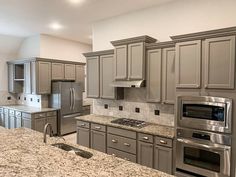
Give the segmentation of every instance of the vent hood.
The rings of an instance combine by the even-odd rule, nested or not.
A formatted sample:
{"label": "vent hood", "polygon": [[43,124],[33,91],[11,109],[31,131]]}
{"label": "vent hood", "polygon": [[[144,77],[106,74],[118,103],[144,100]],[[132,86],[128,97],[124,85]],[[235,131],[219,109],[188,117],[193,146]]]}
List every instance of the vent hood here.
{"label": "vent hood", "polygon": [[113,81],[111,85],[113,87],[119,87],[132,88],[130,87],[134,88],[138,88],[146,86],[145,85],[145,80],[130,80],[126,81]]}

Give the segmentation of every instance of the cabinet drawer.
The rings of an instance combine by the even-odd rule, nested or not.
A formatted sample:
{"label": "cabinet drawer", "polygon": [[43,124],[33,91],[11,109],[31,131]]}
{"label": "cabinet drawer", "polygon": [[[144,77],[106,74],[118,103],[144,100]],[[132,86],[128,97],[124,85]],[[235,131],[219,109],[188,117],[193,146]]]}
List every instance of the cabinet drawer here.
{"label": "cabinet drawer", "polygon": [[15,111],[13,110],[9,110],[9,115],[11,116],[15,116]]}
{"label": "cabinet drawer", "polygon": [[108,147],[110,147],[121,150],[122,151],[128,152],[129,153],[136,154],[136,140],[130,139],[131,138],[126,138],[115,135],[108,134],[107,137],[107,143]]}
{"label": "cabinet drawer", "polygon": [[168,147],[172,147],[172,140],[167,138],[157,137],[155,137],[155,141],[157,145],[165,146]]}
{"label": "cabinet drawer", "polygon": [[3,113],[3,108],[0,108],[0,114]]}
{"label": "cabinet drawer", "polygon": [[89,126],[90,123],[89,122],[81,121],[77,121],[77,126],[80,127],[86,128],[90,128],[90,124]]}
{"label": "cabinet drawer", "polygon": [[47,117],[56,116],[57,114],[57,112],[55,111],[51,111],[53,112],[48,112],[46,113]]}
{"label": "cabinet drawer", "polygon": [[35,118],[42,118],[46,117],[46,113],[37,113],[36,115],[35,113]]}
{"label": "cabinet drawer", "polygon": [[94,130],[104,132],[106,131],[106,126],[98,124],[92,123],[91,124],[91,129]]}
{"label": "cabinet drawer", "polygon": [[8,109],[4,108],[4,114],[8,114]]}
{"label": "cabinet drawer", "polygon": [[131,154],[124,152],[111,148],[107,148],[107,152],[109,155],[113,155],[113,156],[121,158],[132,162],[136,163],[136,155]]}
{"label": "cabinet drawer", "polygon": [[22,115],[22,113],[18,111],[15,111],[15,115],[18,117],[21,117]]}
{"label": "cabinet drawer", "polygon": [[32,115],[28,113],[22,113],[22,117],[25,118],[32,118]]}
{"label": "cabinet drawer", "polygon": [[138,140],[141,141],[150,143],[154,143],[153,142],[154,139],[152,135],[142,133],[138,133]]}
{"label": "cabinet drawer", "polygon": [[118,128],[112,127],[108,127],[107,130],[108,133],[122,136],[129,138],[136,139],[136,132],[131,131]]}

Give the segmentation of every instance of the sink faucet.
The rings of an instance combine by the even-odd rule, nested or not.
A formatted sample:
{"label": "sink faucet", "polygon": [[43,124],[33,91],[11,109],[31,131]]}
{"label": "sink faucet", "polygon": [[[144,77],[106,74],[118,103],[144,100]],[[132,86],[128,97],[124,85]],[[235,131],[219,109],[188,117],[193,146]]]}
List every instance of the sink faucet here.
{"label": "sink faucet", "polygon": [[47,123],[44,128],[44,137],[43,142],[46,143],[47,141],[46,137],[47,138],[46,134],[47,136],[47,129],[49,126],[50,130],[50,134],[49,134],[51,138],[53,135],[52,125],[49,123]]}

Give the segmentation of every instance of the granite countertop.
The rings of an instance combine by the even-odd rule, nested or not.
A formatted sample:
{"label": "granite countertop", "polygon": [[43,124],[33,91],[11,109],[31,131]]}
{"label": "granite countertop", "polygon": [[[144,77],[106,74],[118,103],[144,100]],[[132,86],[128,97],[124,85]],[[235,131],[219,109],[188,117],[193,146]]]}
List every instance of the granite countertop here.
{"label": "granite countertop", "polygon": [[[90,149],[77,145],[72,145],[92,153],[93,153],[93,157],[89,159],[85,159],[81,157],[54,147],[49,144],[63,141],[62,139],[48,138],[48,144],[43,144],[43,134],[29,129],[21,128],[19,129],[13,129],[9,130],[5,129],[0,129],[0,147],[1,151],[0,156],[0,176],[15,177],[23,177],[27,176],[34,177],[101,177],[169,177],[173,176],[165,173],[118,158]],[[71,145],[73,144],[65,143]]]}
{"label": "granite countertop", "polygon": [[109,125],[115,127],[131,130],[138,132],[150,134],[164,137],[173,139],[174,137],[175,132],[173,127],[164,126],[156,124],[148,123],[148,125],[142,128],[137,128],[121,125],[112,123],[110,122],[118,118],[108,116],[104,116],[91,114],[89,115],[88,115],[77,117],[75,118],[78,120],[86,121],[96,123],[105,125]]}
{"label": "granite countertop", "polygon": [[5,106],[0,106],[0,107],[9,109],[13,109],[14,110],[23,112],[32,114],[34,113],[38,113],[52,111],[58,110],[59,109],[51,108],[41,108],[33,107],[25,105],[7,105]]}

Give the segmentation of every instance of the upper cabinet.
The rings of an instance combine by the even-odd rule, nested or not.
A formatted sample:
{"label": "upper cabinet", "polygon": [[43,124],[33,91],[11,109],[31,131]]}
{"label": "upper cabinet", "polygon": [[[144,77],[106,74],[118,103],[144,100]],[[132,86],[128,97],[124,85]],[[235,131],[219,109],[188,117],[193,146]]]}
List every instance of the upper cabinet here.
{"label": "upper cabinet", "polygon": [[147,43],[151,43],[156,42],[156,39],[152,38],[148,36],[141,36],[139,37],[131,38],[110,42],[115,46],[114,57],[114,79],[117,80],[144,80],[145,78],[145,46]]}
{"label": "upper cabinet", "polygon": [[76,72],[75,69],[76,71],[75,64],[65,64],[65,79],[68,80],[75,80],[76,78]]}
{"label": "upper cabinet", "polygon": [[75,82],[78,83],[80,83],[82,87],[83,91],[85,91],[85,66],[83,65],[76,65],[76,69],[75,67],[76,71],[76,78]]}
{"label": "upper cabinet", "polygon": [[174,104],[175,98],[175,51],[174,44],[171,40],[170,42],[161,42],[153,44],[149,44],[146,46],[147,52],[147,102],[160,102],[168,104]]}
{"label": "upper cabinet", "polygon": [[113,69],[114,63],[114,50],[105,50],[107,51],[92,52],[84,54],[86,56],[87,60],[87,97],[92,98],[116,99],[122,99],[123,97],[123,89],[119,88],[115,88],[111,86],[111,84],[114,79],[114,67]]}
{"label": "upper cabinet", "polygon": [[62,63],[52,63],[52,80],[64,80],[65,74],[65,65]]}
{"label": "upper cabinet", "polygon": [[189,34],[170,37],[176,42],[176,88],[194,88],[217,89],[235,89],[235,82],[234,84],[235,77],[235,43],[236,27],[222,29],[203,32]]}

